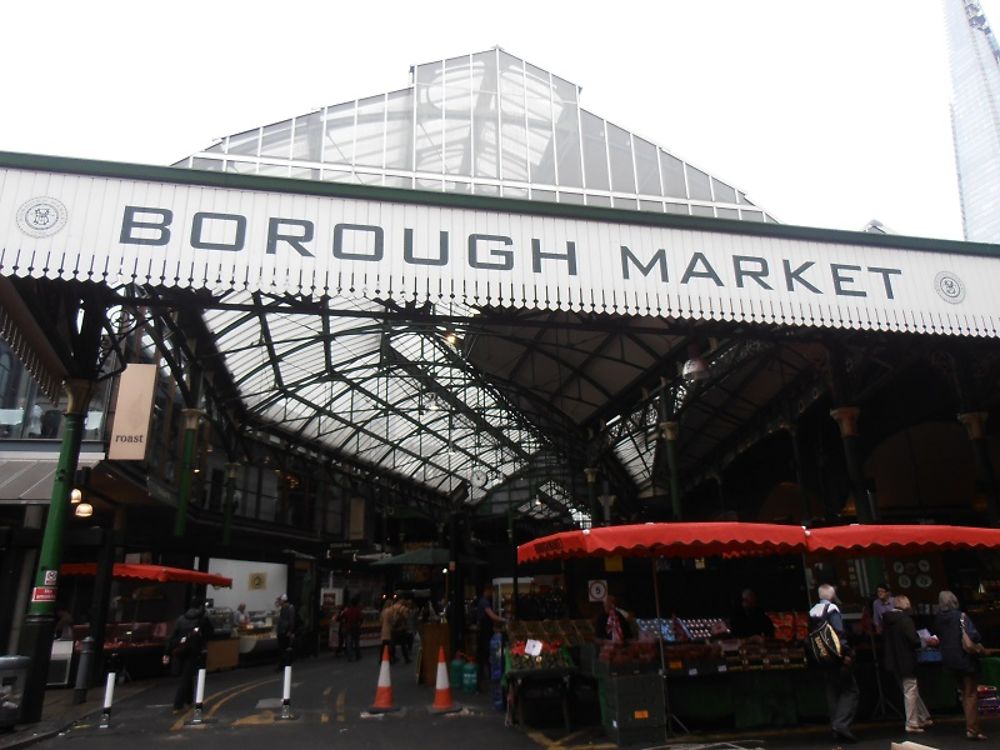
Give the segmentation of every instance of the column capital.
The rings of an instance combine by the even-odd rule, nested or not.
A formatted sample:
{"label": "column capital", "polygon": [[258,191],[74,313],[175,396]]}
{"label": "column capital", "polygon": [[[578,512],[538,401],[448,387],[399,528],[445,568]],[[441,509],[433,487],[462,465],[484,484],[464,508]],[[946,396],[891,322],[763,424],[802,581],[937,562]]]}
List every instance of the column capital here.
{"label": "column capital", "polygon": [[858,422],[860,415],[860,408],[855,406],[847,406],[834,409],[830,411],[830,415],[837,423],[840,429],[841,437],[853,437],[858,435]]}
{"label": "column capital", "polygon": [[988,416],[988,412],[982,411],[966,412],[957,415],[957,420],[965,427],[970,440],[980,440],[985,439],[986,435],[985,428]]}
{"label": "column capital", "polygon": [[597,480],[598,470],[596,467],[588,467],[584,469],[586,479],[588,484],[595,484]]}
{"label": "column capital", "polygon": [[669,441],[675,441],[678,439],[679,429],[679,424],[675,421],[664,421],[659,423],[659,427],[663,438]]}
{"label": "column capital", "polygon": [[70,379],[63,382],[63,387],[67,397],[66,415],[75,414],[79,415],[87,411],[92,393],[95,385],[94,381],[83,379]]}
{"label": "column capital", "polygon": [[181,412],[184,418],[185,430],[195,430],[198,428],[200,419],[203,414],[202,410],[195,408],[183,408]]}

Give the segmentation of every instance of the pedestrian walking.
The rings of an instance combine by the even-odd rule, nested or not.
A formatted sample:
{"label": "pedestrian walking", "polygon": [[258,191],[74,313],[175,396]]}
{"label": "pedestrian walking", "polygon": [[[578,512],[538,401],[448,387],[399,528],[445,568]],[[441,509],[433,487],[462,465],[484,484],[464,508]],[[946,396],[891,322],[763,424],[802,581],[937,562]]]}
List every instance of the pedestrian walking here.
{"label": "pedestrian walking", "polygon": [[361,653],[360,648],[360,638],[362,615],[359,596],[354,596],[344,610],[341,616],[343,621],[347,636],[347,646],[346,650],[348,661],[356,660],[360,660]]}
{"label": "pedestrian walking", "polygon": [[853,671],[853,653],[850,648],[841,613],[836,601],[836,590],[832,585],[824,584],[818,588],[819,601],[809,612],[809,626],[811,632],[822,626],[824,622],[829,624],[835,632],[841,645],[840,658],[836,662],[821,667],[826,689],[828,707],[833,735],[838,740],[853,743],[858,741],[851,728],[857,711],[859,696],[859,690]]}
{"label": "pedestrian walking", "polygon": [[481,680],[484,670],[487,683],[491,677],[490,657],[491,643],[495,630],[495,626],[503,626],[507,621],[495,612],[493,599],[494,589],[493,584],[485,584],[476,606],[477,640],[476,658],[477,662],[477,681]]}
{"label": "pedestrian walking", "polygon": [[410,602],[406,599],[401,599],[396,606],[396,613],[393,625],[393,639],[399,646],[401,654],[406,664],[411,663],[411,649],[413,641],[413,632],[411,628],[411,611]]}
{"label": "pedestrian walking", "polygon": [[942,590],[938,598],[938,613],[935,618],[935,631],[939,640],[943,667],[953,672],[959,680],[966,723],[966,735],[969,740],[984,741],[988,738],[980,730],[980,722],[977,703],[977,675],[979,668],[978,652],[981,648],[981,636],[972,621],[960,608],[957,597],[950,591]]}
{"label": "pedestrian walking", "polygon": [[394,634],[396,619],[398,615],[397,601],[386,599],[380,617],[380,622],[381,650],[383,654],[386,648],[389,649],[390,663],[394,664],[396,661]]}
{"label": "pedestrian walking", "polygon": [[884,664],[886,669],[899,683],[903,694],[905,714],[905,731],[919,734],[934,723],[919,693],[916,672],[917,665],[916,650],[923,646],[910,613],[911,603],[906,595],[899,595],[894,598],[892,608],[882,612],[880,622],[884,645]]}
{"label": "pedestrian walking", "polygon": [[208,639],[213,635],[214,629],[206,613],[204,599],[194,599],[188,610],[177,619],[172,633],[167,642],[167,652],[164,657],[164,663],[170,663],[172,673],[178,675],[180,679],[173,703],[174,712],[180,712],[193,704],[197,671],[204,665]]}
{"label": "pedestrian walking", "polygon": [[277,636],[279,652],[279,663],[276,669],[278,671],[285,666],[290,665],[294,659],[294,646],[296,635],[296,618],[295,607],[288,599],[287,594],[281,594],[276,601],[278,607]]}

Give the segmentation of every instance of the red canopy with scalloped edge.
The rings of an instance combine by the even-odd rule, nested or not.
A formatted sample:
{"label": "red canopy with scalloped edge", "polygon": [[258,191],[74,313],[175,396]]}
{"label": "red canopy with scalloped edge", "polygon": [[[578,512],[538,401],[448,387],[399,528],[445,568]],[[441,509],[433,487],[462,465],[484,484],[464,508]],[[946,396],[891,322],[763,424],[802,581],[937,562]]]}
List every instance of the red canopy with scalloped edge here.
{"label": "red canopy with scalloped edge", "polygon": [[[185,569],[146,564],[114,563],[112,576],[117,579],[129,579],[146,580],[162,582],[177,582],[209,585],[217,587],[232,587],[232,579],[220,575]],[[66,563],[60,566],[60,573],[65,576],[96,576],[97,563]]]}
{"label": "red canopy with scalloped edge", "polygon": [[685,557],[730,556],[798,553],[806,550],[806,536],[802,526],[774,524],[734,522],[680,522],[625,525],[562,532],[540,538],[518,546],[518,563],[579,557],[617,555],[639,557]]}
{"label": "red canopy with scalloped edge", "polygon": [[896,525],[854,524],[852,525],[811,529],[806,532],[807,546],[810,552],[889,554],[907,554],[933,550],[988,548],[1000,548],[1000,529],[939,525]]}

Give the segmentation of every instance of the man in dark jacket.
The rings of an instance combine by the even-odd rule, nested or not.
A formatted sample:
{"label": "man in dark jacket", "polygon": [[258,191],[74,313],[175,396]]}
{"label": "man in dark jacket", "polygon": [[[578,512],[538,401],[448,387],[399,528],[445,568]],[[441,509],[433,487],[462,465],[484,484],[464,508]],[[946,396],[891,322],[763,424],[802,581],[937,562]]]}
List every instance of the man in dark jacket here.
{"label": "man in dark jacket", "polygon": [[916,651],[922,644],[909,611],[910,602],[907,596],[897,595],[894,600],[893,608],[883,612],[881,622],[884,645],[884,661],[886,670],[898,681],[903,692],[906,724],[905,728],[907,732],[923,732],[924,728],[932,724],[930,715],[919,693],[916,676]]}
{"label": "man in dark jacket", "polygon": [[853,653],[850,648],[841,613],[836,603],[836,591],[832,585],[824,584],[819,587],[818,592],[819,601],[809,612],[810,630],[814,630],[822,621],[827,621],[839,637],[842,649],[842,660],[840,664],[823,668],[823,673],[831,722],[831,728],[836,739],[852,743],[858,741],[851,729],[857,710],[859,697],[859,689],[853,673]]}
{"label": "man in dark jacket", "polygon": [[175,713],[194,703],[195,680],[198,669],[204,665],[204,656],[207,649],[207,641],[214,633],[213,626],[207,617],[203,599],[194,599],[187,611],[177,619],[173,632],[167,643],[168,657],[172,664],[172,671],[181,677],[174,699],[173,706]]}

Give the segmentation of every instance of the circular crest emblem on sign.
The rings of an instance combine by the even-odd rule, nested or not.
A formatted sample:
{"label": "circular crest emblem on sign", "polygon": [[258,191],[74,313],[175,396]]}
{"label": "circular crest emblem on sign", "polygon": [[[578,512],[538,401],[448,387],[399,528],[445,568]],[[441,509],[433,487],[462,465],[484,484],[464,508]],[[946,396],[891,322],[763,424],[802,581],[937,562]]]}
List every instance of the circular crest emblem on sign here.
{"label": "circular crest emblem on sign", "polygon": [[940,297],[947,302],[953,304],[959,304],[964,300],[966,293],[966,287],[960,278],[952,272],[946,271],[937,274],[935,278],[935,288]]}
{"label": "circular crest emblem on sign", "polygon": [[17,223],[21,230],[27,234],[36,237],[45,237],[53,235],[62,229],[68,218],[68,213],[64,204],[55,198],[47,197],[36,197],[22,204],[18,210],[16,217]]}

